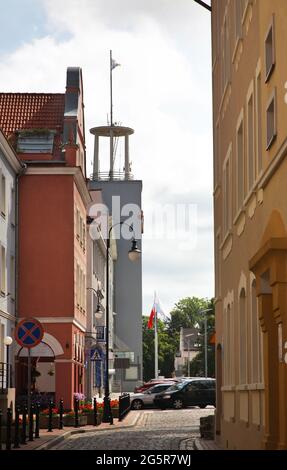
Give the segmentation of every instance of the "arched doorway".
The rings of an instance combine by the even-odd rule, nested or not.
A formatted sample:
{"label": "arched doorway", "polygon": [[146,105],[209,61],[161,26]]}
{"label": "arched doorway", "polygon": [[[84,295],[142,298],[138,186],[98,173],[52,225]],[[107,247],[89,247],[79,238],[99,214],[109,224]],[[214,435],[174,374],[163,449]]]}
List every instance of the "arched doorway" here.
{"label": "arched doorway", "polygon": [[[56,382],[56,377],[55,356],[63,354],[63,350],[58,340],[48,333],[45,333],[42,342],[38,345],[30,350],[31,360],[31,392],[33,400],[40,402],[41,406],[44,407],[48,406],[50,400],[55,400]],[[28,349],[18,346],[16,353],[16,388],[17,402],[19,403],[26,402],[28,390]]]}

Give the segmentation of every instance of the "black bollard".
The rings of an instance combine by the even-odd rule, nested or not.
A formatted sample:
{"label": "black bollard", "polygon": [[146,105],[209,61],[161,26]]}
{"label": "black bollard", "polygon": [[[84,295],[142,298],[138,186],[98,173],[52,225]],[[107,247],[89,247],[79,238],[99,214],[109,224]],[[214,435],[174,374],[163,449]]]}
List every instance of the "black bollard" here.
{"label": "black bollard", "polygon": [[76,397],[74,403],[75,420],[75,426],[76,428],[79,427],[79,417],[78,413],[79,409],[79,401]]}
{"label": "black bollard", "polygon": [[33,441],[33,427],[34,423],[33,420],[34,410],[34,406],[35,405],[31,404],[29,412],[29,441]]}
{"label": "black bollard", "polygon": [[11,408],[7,408],[7,416],[6,433],[6,450],[11,450],[11,434],[12,416],[12,410]]}
{"label": "black bollard", "polygon": [[49,410],[48,427],[48,432],[52,432],[53,431],[52,426],[52,415],[53,403],[54,402],[50,401],[49,406]]}
{"label": "black bollard", "polygon": [[35,422],[35,438],[40,438],[39,432],[40,410],[40,404],[38,403],[36,403],[35,406],[36,421]]}
{"label": "black bollard", "polygon": [[22,423],[21,443],[21,444],[25,445],[26,443],[26,435],[27,417],[27,409],[26,405],[23,405]]}
{"label": "black bollard", "polygon": [[2,409],[0,409],[0,452],[2,449]]}
{"label": "black bollard", "polygon": [[110,425],[113,425],[113,416],[112,411],[110,398],[108,398],[109,411]]}
{"label": "black bollard", "polygon": [[95,397],[93,400],[93,425],[96,426],[97,426],[98,422],[97,424],[97,401]]}
{"label": "black bollard", "polygon": [[60,399],[59,406],[59,428],[60,430],[63,429],[64,425],[63,424],[63,399]]}
{"label": "black bollard", "polygon": [[19,406],[16,406],[15,411],[15,427],[14,444],[14,448],[20,448],[20,444],[19,429],[19,420],[20,410]]}

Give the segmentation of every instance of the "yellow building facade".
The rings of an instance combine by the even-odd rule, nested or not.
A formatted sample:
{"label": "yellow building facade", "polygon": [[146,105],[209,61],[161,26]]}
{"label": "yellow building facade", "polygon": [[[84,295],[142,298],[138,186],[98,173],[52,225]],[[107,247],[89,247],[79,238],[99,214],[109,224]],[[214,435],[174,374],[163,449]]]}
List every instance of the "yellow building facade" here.
{"label": "yellow building facade", "polygon": [[215,239],[216,355],[217,385],[216,440],[224,449],[287,449],[287,221],[287,26],[287,0],[212,0],[212,39],[214,143],[214,205]]}

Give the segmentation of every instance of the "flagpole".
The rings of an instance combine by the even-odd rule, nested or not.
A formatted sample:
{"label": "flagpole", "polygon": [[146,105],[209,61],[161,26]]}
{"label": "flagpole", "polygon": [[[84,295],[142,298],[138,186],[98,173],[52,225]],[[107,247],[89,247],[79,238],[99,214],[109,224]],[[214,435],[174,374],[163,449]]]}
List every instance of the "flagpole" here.
{"label": "flagpole", "polygon": [[155,310],[154,328],[155,336],[155,377],[157,380],[158,376],[158,333],[157,316],[157,311]]}
{"label": "flagpole", "polygon": [[110,50],[110,118],[111,120],[110,125],[113,126],[113,91],[112,86],[113,88],[112,81],[112,50]]}

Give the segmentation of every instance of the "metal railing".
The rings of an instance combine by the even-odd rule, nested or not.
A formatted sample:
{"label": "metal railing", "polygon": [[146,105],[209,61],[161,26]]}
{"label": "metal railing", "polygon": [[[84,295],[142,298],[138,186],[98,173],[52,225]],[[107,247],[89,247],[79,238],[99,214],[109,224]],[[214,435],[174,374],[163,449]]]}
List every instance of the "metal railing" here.
{"label": "metal railing", "polygon": [[90,179],[90,180],[95,181],[101,181],[118,180],[116,181],[125,180],[133,180],[134,178],[132,174],[118,171],[114,171],[110,172],[100,172],[91,174]]}
{"label": "metal railing", "polygon": [[10,386],[11,388],[11,375],[12,369],[11,364],[3,363],[5,362],[0,362],[0,390],[3,394]]}

